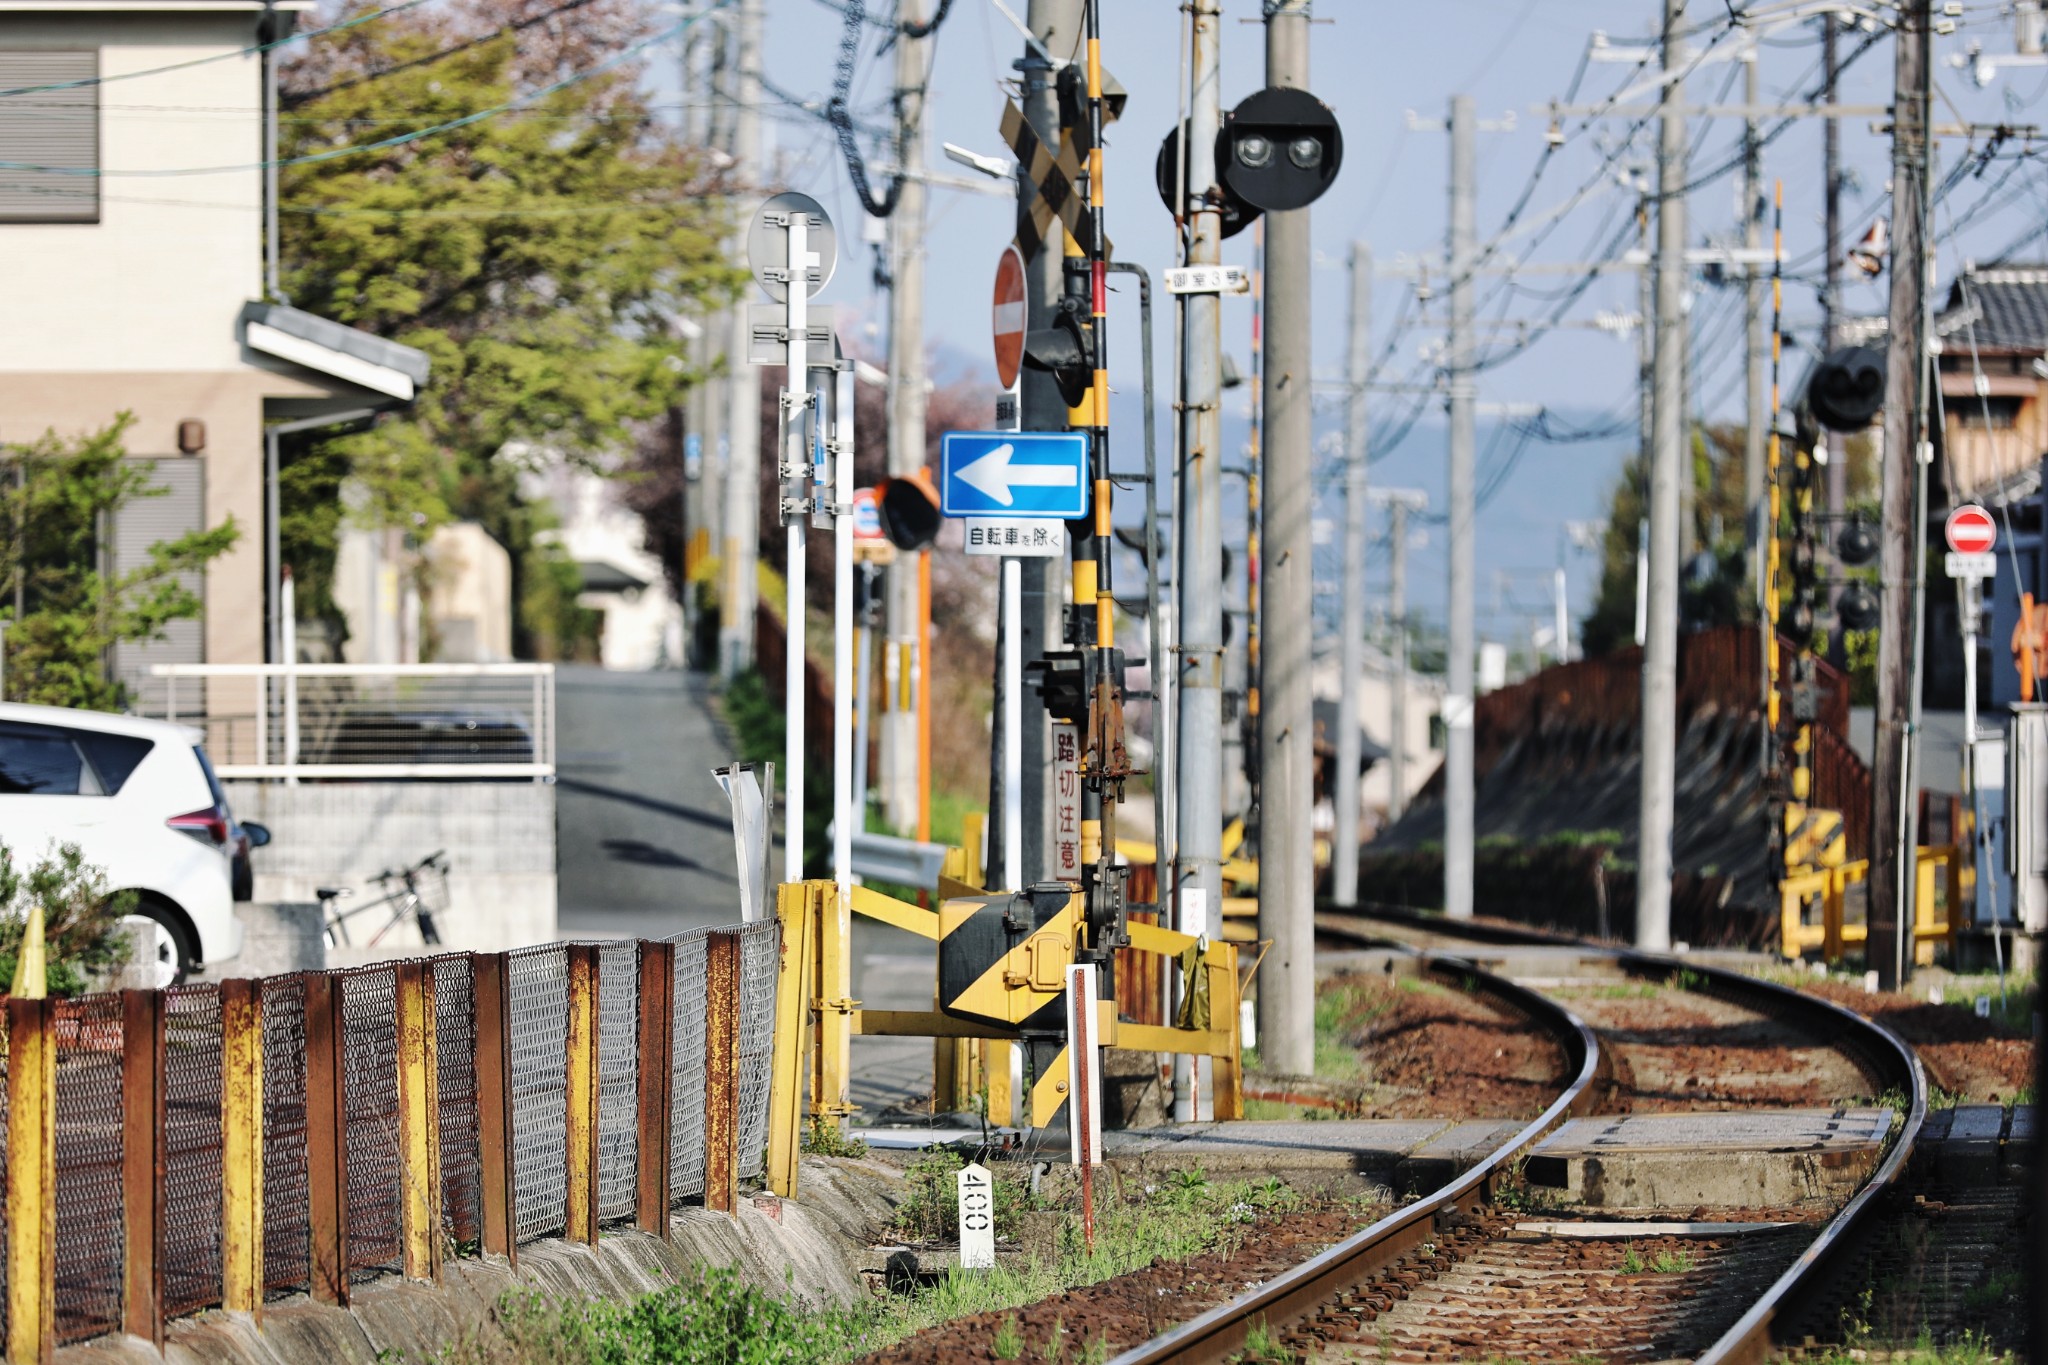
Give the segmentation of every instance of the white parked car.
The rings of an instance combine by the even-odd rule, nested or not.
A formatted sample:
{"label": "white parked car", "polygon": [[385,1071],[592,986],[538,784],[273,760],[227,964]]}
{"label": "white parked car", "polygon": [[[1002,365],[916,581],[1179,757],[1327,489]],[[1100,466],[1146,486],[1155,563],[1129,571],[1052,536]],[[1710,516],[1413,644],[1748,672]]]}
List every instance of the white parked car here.
{"label": "white parked car", "polygon": [[64,844],[77,844],[86,862],[103,870],[110,892],[133,891],[138,898],[128,926],[137,936],[138,960],[155,964],[155,985],[172,985],[203,964],[237,956],[243,929],[233,910],[233,863],[242,831],[258,846],[269,839],[261,826],[237,826],[195,729],[165,721],[62,708],[0,702],[0,836],[20,870]]}

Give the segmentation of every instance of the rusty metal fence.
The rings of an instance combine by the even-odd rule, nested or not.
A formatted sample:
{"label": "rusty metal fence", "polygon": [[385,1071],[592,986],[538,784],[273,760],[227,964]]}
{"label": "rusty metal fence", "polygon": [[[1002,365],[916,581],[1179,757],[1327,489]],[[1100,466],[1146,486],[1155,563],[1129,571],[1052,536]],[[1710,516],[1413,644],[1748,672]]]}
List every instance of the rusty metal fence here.
{"label": "rusty metal fence", "polygon": [[[566,944],[56,1001],[8,1000],[0,1022],[0,1284],[0,1328],[11,1362],[47,1359],[54,1346],[123,1331],[162,1344],[165,1320],[213,1306],[255,1312],[266,1299],[304,1291],[326,1303],[347,1304],[352,1285],[384,1272],[437,1280],[445,1257],[490,1253],[516,1260],[520,1244],[554,1234],[593,1242],[602,1227],[627,1223],[666,1237],[670,1209],[686,1200],[733,1212],[741,1181],[763,1173],[781,936],[774,921],[653,941]],[[9,1185],[45,1196],[5,1202]]]}

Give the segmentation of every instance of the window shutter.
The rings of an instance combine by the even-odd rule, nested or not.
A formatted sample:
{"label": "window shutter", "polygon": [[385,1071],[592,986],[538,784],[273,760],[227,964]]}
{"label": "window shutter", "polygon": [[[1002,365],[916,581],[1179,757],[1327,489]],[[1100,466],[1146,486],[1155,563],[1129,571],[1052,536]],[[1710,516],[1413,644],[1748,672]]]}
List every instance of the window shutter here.
{"label": "window shutter", "polygon": [[0,218],[0,222],[97,222],[99,217],[99,180],[97,174],[71,174],[20,169],[25,165],[97,171],[99,166],[98,85],[85,84],[56,89],[34,89],[78,81],[94,81],[98,74],[98,51],[0,51],[0,89],[25,91],[0,98]]}

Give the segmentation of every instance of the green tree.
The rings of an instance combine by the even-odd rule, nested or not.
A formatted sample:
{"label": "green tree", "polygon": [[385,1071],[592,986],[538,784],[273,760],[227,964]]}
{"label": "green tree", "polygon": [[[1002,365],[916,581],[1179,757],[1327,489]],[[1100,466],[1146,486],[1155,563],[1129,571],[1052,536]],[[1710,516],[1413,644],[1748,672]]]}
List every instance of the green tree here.
{"label": "green tree", "polygon": [[[134,418],[124,412],[106,429],[73,439],[50,433],[27,445],[7,447],[4,461],[13,474],[0,488],[0,617],[7,618],[4,687],[7,700],[114,711],[126,704],[125,688],[106,668],[114,645],[160,638],[169,622],[199,616],[203,602],[186,582],[234,544],[240,531],[233,521],[151,546],[145,563],[117,572],[108,572],[102,544],[106,528],[128,503],[163,494],[143,465],[126,460],[123,437]],[[23,609],[19,620],[12,619],[17,600]]]}
{"label": "green tree", "polygon": [[[284,285],[294,306],[426,351],[433,374],[413,407],[353,436],[310,442],[292,453],[283,479],[285,552],[316,611],[326,600],[341,517],[334,495],[346,479],[363,491],[357,520],[424,533],[453,518],[476,518],[513,553],[521,645],[529,652],[564,653],[587,622],[574,603],[575,567],[537,536],[549,519],[521,494],[520,473],[556,459],[593,463],[629,445],[635,425],[664,412],[695,380],[676,343],[676,318],[709,311],[730,296],[743,276],[723,263],[719,247],[729,216],[716,179],[645,102],[635,61],[589,75],[636,32],[628,10],[599,3],[554,27],[532,27],[522,0],[475,0],[463,8],[426,7],[349,30],[288,71],[283,155],[297,159],[420,132],[418,139],[287,168],[282,178]],[[587,18],[607,40],[593,45]]]}
{"label": "green tree", "polygon": [[121,919],[135,908],[134,892],[110,894],[101,868],[85,863],[77,845],[61,845],[29,867],[18,867],[8,846],[0,842],[0,994],[11,987],[31,906],[39,905],[43,910],[48,992],[56,996],[76,995],[90,988],[121,963],[129,948]]}

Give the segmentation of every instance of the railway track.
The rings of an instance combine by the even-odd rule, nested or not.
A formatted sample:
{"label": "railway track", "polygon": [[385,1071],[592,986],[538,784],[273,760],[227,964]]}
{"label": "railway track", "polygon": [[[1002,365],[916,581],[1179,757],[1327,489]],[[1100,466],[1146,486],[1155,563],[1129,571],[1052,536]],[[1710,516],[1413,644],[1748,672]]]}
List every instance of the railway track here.
{"label": "railway track", "polygon": [[[1887,1192],[1899,1182],[1928,1109],[1925,1075],[1910,1048],[1884,1029],[1834,1004],[1734,972],[1485,924],[1451,937],[1441,920],[1377,915],[1369,919],[1318,918],[1321,933],[1363,945],[1394,944],[1429,953],[1432,967],[1500,998],[1565,1041],[1573,1079],[1546,1111],[1461,1176],[1274,1279],[1115,1358],[1113,1365],[1204,1365],[1277,1345],[1295,1358],[1353,1361],[1493,1358],[1757,1361],[1794,1342],[1789,1334],[1816,1315]],[[1710,1129],[1732,1134],[1722,1156],[1748,1180],[1742,1110],[1780,1121],[1789,1113],[1826,1131],[1874,1118],[1839,1102],[1857,1096],[1887,1098],[1891,1110],[1875,1112],[1878,1142],[1866,1142],[1868,1178],[1836,1169],[1840,1205],[1816,1214],[1814,1198],[1770,1207],[1771,1184],[1759,1175],[1757,1208],[1696,1218],[1686,1206],[1659,1216],[1634,1207],[1625,1221],[1599,1220],[1582,1207],[1600,1194],[1657,1207],[1684,1197],[1684,1170],[1712,1164]],[[1585,1124],[1558,1131],[1569,1119],[1605,1112],[1649,1116],[1616,1123],[1675,1126],[1688,1157],[1634,1175],[1613,1149],[1577,1163],[1554,1152]],[[1459,942],[1552,953],[1560,975],[1538,991],[1444,952]],[[1563,1187],[1568,1207],[1540,1211],[1543,1183]],[[1846,1147],[1806,1163],[1808,1174],[1848,1163]]]}

